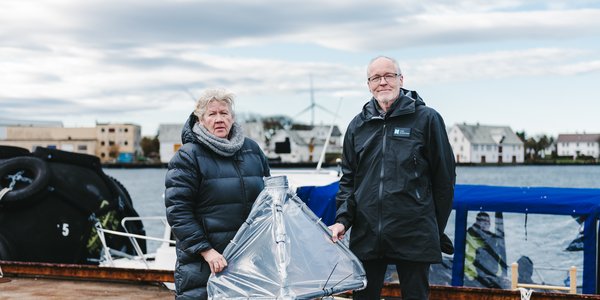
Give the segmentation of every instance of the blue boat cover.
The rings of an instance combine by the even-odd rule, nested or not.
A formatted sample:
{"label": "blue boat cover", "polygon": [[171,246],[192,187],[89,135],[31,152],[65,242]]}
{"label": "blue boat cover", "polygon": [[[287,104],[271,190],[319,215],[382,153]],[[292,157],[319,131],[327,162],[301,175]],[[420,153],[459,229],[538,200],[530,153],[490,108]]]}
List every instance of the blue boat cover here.
{"label": "blue boat cover", "polygon": [[566,215],[585,215],[597,213],[600,209],[600,189],[582,188],[531,187],[513,187],[497,186],[475,185],[456,185],[455,190],[455,196],[453,206],[454,209],[464,209],[474,211],[497,211],[521,213],[532,213]]}
{"label": "blue boat cover", "polygon": [[335,220],[336,208],[335,198],[339,185],[337,181],[325,186],[307,186],[299,187],[296,192],[298,197],[318,216],[319,216],[324,224],[328,225],[332,225]]}

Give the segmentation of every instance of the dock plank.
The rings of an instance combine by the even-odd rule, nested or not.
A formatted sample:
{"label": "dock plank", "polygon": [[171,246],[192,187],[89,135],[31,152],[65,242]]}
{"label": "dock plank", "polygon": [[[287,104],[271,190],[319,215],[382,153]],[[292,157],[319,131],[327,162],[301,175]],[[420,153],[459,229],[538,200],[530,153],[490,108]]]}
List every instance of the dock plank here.
{"label": "dock plank", "polygon": [[64,299],[68,300],[73,299],[136,299],[144,300],[149,299],[174,299],[174,293],[159,283],[154,284],[140,283],[109,282],[103,281],[71,280],[44,278],[18,277],[10,277],[8,282],[0,283],[0,300],[25,299]]}

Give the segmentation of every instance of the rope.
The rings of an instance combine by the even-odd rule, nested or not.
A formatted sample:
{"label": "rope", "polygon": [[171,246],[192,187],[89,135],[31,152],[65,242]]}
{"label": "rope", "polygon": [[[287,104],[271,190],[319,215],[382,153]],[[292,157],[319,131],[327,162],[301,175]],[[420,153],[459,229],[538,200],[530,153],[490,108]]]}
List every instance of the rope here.
{"label": "rope", "polygon": [[6,179],[10,179],[11,181],[8,187],[1,190],[0,193],[0,200],[9,192],[13,190],[15,186],[18,181],[25,183],[32,184],[33,180],[22,175],[26,172],[24,171],[20,171],[12,175],[10,175],[6,176]]}
{"label": "rope", "polygon": [[520,287],[518,289],[520,292],[521,300],[530,300],[533,291],[532,289],[528,289]]}
{"label": "rope", "polygon": [[1,190],[0,193],[0,201],[1,201],[5,194],[6,194],[11,191],[12,191],[12,188],[5,188]]}

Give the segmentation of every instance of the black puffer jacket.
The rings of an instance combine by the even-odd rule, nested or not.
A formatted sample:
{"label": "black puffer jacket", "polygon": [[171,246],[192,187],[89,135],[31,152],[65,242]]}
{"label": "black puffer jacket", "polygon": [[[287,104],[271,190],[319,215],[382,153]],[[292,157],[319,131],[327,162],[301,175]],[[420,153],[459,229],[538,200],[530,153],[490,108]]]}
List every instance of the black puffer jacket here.
{"label": "black puffer jacket", "polygon": [[260,148],[254,141],[246,138],[241,149],[231,157],[220,156],[199,142],[192,130],[197,119],[193,114],[184,127],[182,134],[183,145],[169,162],[166,180],[165,202],[167,219],[177,240],[177,263],[175,273],[175,281],[178,299],[206,299],[206,285],[211,270],[199,253],[212,248],[221,253],[246,219],[255,200],[263,188],[263,176],[270,176],[267,160]]}
{"label": "black puffer jacket", "polygon": [[336,222],[342,223],[347,229],[351,227],[350,248],[361,260],[388,259],[435,263],[441,261],[440,236],[446,225],[452,206],[455,177],[455,163],[443,120],[437,112],[426,105],[416,92],[402,89],[399,97],[385,115],[381,116],[377,109],[375,99],[371,99],[350,123],[345,135],[342,162],[343,174],[336,200],[338,207]]}

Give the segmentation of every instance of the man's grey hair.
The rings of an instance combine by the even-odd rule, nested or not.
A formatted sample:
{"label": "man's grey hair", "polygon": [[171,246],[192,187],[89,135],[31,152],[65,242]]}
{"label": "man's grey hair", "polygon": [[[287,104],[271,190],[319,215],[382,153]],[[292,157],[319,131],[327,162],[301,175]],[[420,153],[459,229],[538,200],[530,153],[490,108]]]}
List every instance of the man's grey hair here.
{"label": "man's grey hair", "polygon": [[196,107],[193,113],[199,118],[197,119],[202,120],[204,115],[210,102],[217,101],[226,103],[230,111],[231,115],[235,118],[234,109],[233,111],[234,105],[235,94],[227,89],[221,88],[210,88],[203,91],[196,103]]}
{"label": "man's grey hair", "polygon": [[397,74],[400,75],[402,74],[399,64],[395,59],[387,56],[379,55],[370,60],[370,61],[367,67],[367,77],[370,76],[369,72],[370,68],[374,61],[375,61],[382,58],[390,60],[394,65],[397,71]]}

